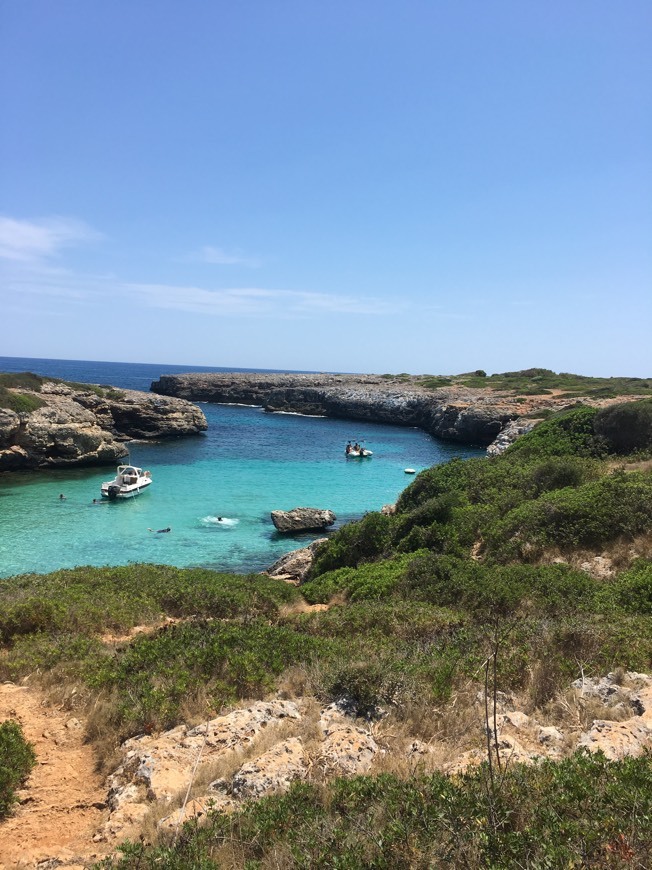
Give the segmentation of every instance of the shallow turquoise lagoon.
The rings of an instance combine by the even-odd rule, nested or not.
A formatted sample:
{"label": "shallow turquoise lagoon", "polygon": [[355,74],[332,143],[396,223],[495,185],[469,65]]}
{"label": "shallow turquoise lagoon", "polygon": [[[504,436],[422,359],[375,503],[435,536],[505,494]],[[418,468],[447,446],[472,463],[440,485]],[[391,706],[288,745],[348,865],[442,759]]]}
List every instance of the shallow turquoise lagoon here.
{"label": "shallow turquoise lagoon", "polygon": [[[404,474],[407,466],[419,470],[458,456],[482,455],[483,451],[442,443],[415,429],[284,414],[269,414],[258,408],[203,404],[210,428],[204,435],[152,443],[130,443],[130,462],[151,470],[154,484],[138,498],[117,502],[99,502],[101,482],[114,476],[112,468],[0,475],[0,577],[85,565],[121,565],[139,561],[183,566],[204,566],[226,571],[258,571],[270,566],[281,554],[310,542],[320,535],[280,536],[270,520],[270,511],[304,506],[333,509],[338,519],[334,528],[394,500],[414,477]],[[364,440],[374,457],[360,460],[345,458],[344,447],[348,439]],[[169,535],[147,531],[171,526]],[[217,523],[217,516],[228,518],[229,523]]]}

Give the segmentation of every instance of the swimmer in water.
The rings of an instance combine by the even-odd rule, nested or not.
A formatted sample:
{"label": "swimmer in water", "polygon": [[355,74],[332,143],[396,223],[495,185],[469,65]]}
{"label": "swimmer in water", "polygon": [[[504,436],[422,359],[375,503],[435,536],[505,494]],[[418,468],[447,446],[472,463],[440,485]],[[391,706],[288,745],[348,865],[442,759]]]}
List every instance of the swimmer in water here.
{"label": "swimmer in water", "polygon": [[[159,533],[166,533],[171,531],[171,527],[167,527],[167,528],[156,530],[157,535]],[[156,531],[154,529],[148,528],[148,531],[152,532]]]}
{"label": "swimmer in water", "polygon": [[60,494],[59,496],[59,500],[65,500],[66,498],[67,497],[63,494]]}

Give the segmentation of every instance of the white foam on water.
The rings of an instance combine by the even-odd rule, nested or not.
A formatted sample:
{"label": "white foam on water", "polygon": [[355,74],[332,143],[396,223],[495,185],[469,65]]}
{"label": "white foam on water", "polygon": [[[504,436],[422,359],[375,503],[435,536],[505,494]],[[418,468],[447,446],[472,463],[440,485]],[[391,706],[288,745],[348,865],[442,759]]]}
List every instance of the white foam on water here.
{"label": "white foam on water", "polygon": [[202,518],[201,522],[207,525],[218,525],[223,526],[232,527],[238,524],[239,520],[236,518],[232,518],[213,516],[209,515]]}

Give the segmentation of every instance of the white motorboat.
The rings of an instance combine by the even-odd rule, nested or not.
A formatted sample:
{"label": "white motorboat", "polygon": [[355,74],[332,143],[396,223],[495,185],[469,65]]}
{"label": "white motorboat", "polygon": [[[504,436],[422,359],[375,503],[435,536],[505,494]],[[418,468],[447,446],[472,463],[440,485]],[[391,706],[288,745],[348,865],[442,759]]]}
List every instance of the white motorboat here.
{"label": "white motorboat", "polygon": [[345,454],[348,458],[360,458],[371,457],[374,453],[356,442],[354,446],[349,442],[346,447]]}
{"label": "white motorboat", "polygon": [[145,471],[138,467],[131,465],[118,465],[116,476],[113,480],[102,483],[101,490],[102,497],[110,500],[130,498],[138,495],[152,483],[152,479],[150,471]]}

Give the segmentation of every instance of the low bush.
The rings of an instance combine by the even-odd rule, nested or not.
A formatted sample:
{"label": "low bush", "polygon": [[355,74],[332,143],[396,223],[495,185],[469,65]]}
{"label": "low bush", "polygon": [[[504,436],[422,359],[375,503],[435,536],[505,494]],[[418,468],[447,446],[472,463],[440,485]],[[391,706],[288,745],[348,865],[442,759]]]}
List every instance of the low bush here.
{"label": "low bush", "polygon": [[210,708],[216,710],[238,699],[261,697],[274,687],[276,678],[289,666],[328,652],[328,645],[325,641],[269,624],[259,618],[243,621],[195,621],[171,625],[151,635],[139,637],[113,657],[103,659],[87,680],[92,687],[116,691],[124,700],[119,714],[126,734],[163,729],[178,725],[181,706],[186,698],[201,689],[208,699]]}
{"label": "low bush", "polygon": [[608,446],[610,451],[617,454],[629,454],[639,451],[649,451],[652,447],[652,399],[620,404],[601,409],[595,416],[595,430],[598,436],[604,439]]}
{"label": "low bush", "polygon": [[605,587],[604,597],[612,600],[621,608],[630,613],[652,615],[652,561],[641,559],[636,561],[628,571],[623,572]]}
{"label": "low bush", "polygon": [[319,549],[310,573],[311,578],[342,567],[354,567],[364,562],[373,561],[388,552],[390,541],[391,517],[373,511],[359,521],[342,527],[331,539]]}
{"label": "low bush", "polygon": [[21,727],[16,721],[6,720],[0,724],[0,820],[6,817],[17,800],[16,791],[29,775],[36,762],[36,758],[32,745],[25,739]]}
{"label": "low bush", "polygon": [[111,568],[94,568],[88,567],[57,571],[47,575],[24,575],[3,581],[3,607],[0,611],[0,640],[6,643],[20,635],[36,632],[79,632],[88,634],[109,630],[126,630],[135,625],[159,620],[163,614],[176,617],[197,616],[226,618],[247,614],[251,616],[276,614],[280,606],[289,604],[301,597],[295,588],[262,575],[227,575],[205,569],[180,569],[169,566],[136,565]]}
{"label": "low bush", "polygon": [[43,384],[46,379],[30,372],[23,372],[19,373],[0,373],[0,387],[15,389],[23,389],[32,392],[40,392]]}
{"label": "low bush", "polygon": [[487,551],[502,559],[524,558],[526,561],[536,559],[546,547],[556,547],[563,549],[601,547],[620,536],[632,537],[652,529],[652,475],[639,472],[625,473],[617,472],[576,488],[568,488],[544,494],[539,499],[525,503],[507,514],[505,518],[486,531]]}
{"label": "low bush", "polygon": [[311,603],[326,603],[338,593],[354,601],[365,599],[380,599],[390,595],[414,555],[408,554],[372,563],[365,563],[356,568],[349,567],[341,568],[323,573],[302,585],[301,590],[306,600]]}
{"label": "low bush", "polygon": [[107,859],[103,867],[128,868],[239,866],[253,869],[280,865],[301,868],[362,868],[491,867],[644,867],[652,864],[652,755],[610,763],[601,755],[579,753],[564,761],[512,766],[502,776],[499,788],[490,789],[486,766],[451,780],[439,774],[402,780],[390,775],[337,780],[323,787],[296,782],[287,794],[265,798],[231,814],[212,813],[206,825],[187,824],[173,846],[124,845],[118,858]]}
{"label": "low bush", "polygon": [[534,457],[564,456],[571,455],[575,456],[599,458],[607,454],[608,444],[595,432],[594,423],[598,412],[593,408],[582,406],[575,409],[552,416],[521,437],[509,447],[506,453],[512,457],[520,459]]}
{"label": "low bush", "polygon": [[0,408],[4,408],[19,413],[24,413],[28,414],[44,406],[46,402],[37,396],[13,391],[7,389],[0,385]]}

